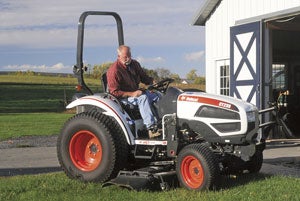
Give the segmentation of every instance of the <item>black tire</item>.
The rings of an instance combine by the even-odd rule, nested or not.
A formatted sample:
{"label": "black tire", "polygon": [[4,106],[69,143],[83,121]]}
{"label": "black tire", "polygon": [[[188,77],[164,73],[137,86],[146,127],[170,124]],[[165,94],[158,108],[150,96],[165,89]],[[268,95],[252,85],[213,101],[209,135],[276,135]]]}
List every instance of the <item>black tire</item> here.
{"label": "black tire", "polygon": [[249,161],[246,162],[246,169],[251,173],[258,173],[260,170],[262,166],[263,162],[263,155],[262,151],[256,151],[256,153],[251,157]]}
{"label": "black tire", "polygon": [[219,184],[220,176],[220,170],[218,162],[216,157],[214,153],[206,146],[202,144],[192,144],[183,148],[180,152],[177,159],[176,170],[177,176],[179,181],[182,186],[190,190],[203,190],[214,189],[218,188]]}
{"label": "black tire", "polygon": [[117,176],[119,171],[126,166],[128,155],[128,146],[124,135],[118,124],[112,118],[94,110],[95,111],[86,112],[78,114],[68,120],[62,129],[57,142],[57,154],[60,165],[68,177],[78,179],[87,182],[104,182]]}

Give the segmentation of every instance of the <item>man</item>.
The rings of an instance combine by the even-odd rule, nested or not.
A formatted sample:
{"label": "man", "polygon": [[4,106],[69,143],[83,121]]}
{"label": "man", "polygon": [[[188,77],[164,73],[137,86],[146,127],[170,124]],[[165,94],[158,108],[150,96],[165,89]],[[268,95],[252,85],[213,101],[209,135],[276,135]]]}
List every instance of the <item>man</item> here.
{"label": "man", "polygon": [[159,99],[158,95],[156,93],[152,93],[148,91],[143,91],[139,89],[140,82],[146,84],[146,85],[153,84],[153,78],[149,77],[144,71],[136,60],[131,59],[131,51],[129,46],[121,45],[117,50],[118,54],[118,58],[110,67],[107,72],[107,79],[109,91],[111,94],[122,100],[122,102],[138,105],[140,113],[147,128],[149,137],[150,138],[156,137],[161,134],[157,131],[156,118],[152,110],[152,104]]}

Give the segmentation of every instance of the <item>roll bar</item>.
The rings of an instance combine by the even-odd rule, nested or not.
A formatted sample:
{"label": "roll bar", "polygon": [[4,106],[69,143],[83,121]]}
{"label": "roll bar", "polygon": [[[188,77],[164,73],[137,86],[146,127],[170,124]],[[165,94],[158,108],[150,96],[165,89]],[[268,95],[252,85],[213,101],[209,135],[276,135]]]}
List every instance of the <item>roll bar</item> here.
{"label": "roll bar", "polygon": [[87,11],[82,13],[79,19],[78,27],[77,44],[77,62],[75,66],[73,68],[73,72],[77,78],[79,86],[89,94],[92,95],[93,93],[89,87],[85,84],[83,74],[86,69],[84,68],[86,68],[83,63],[83,47],[84,33],[85,21],[88,16],[93,15],[108,15],[114,17],[116,21],[117,26],[118,38],[119,45],[123,45],[124,43],[123,27],[121,18],[118,14],[114,12],[100,11]]}

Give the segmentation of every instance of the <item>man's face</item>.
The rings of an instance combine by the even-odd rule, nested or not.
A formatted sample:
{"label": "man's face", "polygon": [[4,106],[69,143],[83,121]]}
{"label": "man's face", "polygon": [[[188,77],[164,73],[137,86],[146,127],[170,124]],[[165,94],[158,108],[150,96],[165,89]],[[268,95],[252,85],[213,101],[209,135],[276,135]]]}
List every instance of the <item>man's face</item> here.
{"label": "man's face", "polygon": [[118,56],[120,61],[125,65],[129,65],[131,62],[131,53],[129,49],[127,48],[123,48],[120,52],[119,56]]}

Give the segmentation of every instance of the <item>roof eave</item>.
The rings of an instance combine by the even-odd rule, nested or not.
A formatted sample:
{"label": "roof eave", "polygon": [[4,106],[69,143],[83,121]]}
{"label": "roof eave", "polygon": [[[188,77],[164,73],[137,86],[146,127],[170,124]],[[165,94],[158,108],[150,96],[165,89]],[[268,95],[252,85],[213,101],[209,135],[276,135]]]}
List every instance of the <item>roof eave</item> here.
{"label": "roof eave", "polygon": [[196,15],[195,16],[192,22],[192,26],[193,25],[205,26],[205,24],[207,20],[215,10],[215,9],[219,4],[222,1],[220,0],[206,0],[200,8]]}

